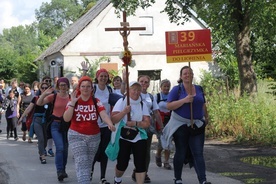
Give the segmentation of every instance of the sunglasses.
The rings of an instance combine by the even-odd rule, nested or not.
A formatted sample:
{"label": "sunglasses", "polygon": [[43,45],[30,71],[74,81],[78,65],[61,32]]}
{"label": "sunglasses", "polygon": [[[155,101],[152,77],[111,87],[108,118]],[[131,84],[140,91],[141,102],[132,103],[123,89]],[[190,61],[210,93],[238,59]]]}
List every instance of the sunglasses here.
{"label": "sunglasses", "polygon": [[44,90],[48,88],[49,87],[41,87],[42,90]]}
{"label": "sunglasses", "polygon": [[50,79],[46,79],[45,82],[50,83],[52,81]]}

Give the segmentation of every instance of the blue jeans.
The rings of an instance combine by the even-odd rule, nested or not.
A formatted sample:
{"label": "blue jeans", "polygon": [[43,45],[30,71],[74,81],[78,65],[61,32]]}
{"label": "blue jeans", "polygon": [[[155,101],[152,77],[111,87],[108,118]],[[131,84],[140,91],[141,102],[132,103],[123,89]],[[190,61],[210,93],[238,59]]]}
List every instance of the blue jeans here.
{"label": "blue jeans", "polygon": [[52,138],[53,138],[56,149],[55,159],[55,163],[57,171],[57,172],[64,171],[66,167],[68,155],[68,145],[67,132],[60,132],[60,122],[53,121],[51,125],[51,130]]}
{"label": "blue jeans", "polygon": [[196,136],[191,136],[187,126],[186,125],[182,125],[182,126],[178,128],[176,132],[173,134],[173,138],[175,143],[175,153],[173,162],[174,168],[174,175],[176,180],[182,180],[182,171],[184,162],[187,154],[188,146],[190,147],[191,153],[192,154],[194,167],[199,181],[201,183],[205,181],[206,181],[206,173],[205,162],[203,154],[203,150],[205,138],[205,134],[201,134]]}

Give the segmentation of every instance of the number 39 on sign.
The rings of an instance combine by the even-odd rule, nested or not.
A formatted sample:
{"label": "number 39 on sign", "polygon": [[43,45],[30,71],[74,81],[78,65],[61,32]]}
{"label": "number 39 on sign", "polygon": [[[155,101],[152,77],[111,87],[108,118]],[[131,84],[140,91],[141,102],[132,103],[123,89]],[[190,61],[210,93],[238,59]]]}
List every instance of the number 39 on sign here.
{"label": "number 39 on sign", "polygon": [[178,31],[174,31],[166,32],[166,48],[167,62],[169,63],[180,62],[201,61],[212,61],[211,39],[210,29],[204,29],[202,30],[198,30]]}

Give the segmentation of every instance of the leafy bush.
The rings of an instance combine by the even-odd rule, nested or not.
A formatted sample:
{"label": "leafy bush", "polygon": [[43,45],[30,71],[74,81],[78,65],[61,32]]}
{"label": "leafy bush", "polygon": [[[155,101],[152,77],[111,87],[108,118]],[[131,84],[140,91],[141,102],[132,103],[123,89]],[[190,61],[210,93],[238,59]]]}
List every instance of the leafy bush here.
{"label": "leafy bush", "polygon": [[266,93],[267,83],[262,81],[259,85],[259,90],[257,95],[253,97],[246,96],[240,97],[233,89],[228,93],[222,80],[214,79],[209,76],[209,74],[204,74],[205,77],[201,84],[206,92],[207,104],[210,119],[210,123],[207,127],[206,135],[209,137],[223,139],[231,139],[238,142],[268,145],[276,145],[276,122],[275,124],[276,119],[275,108],[276,102],[271,94]]}

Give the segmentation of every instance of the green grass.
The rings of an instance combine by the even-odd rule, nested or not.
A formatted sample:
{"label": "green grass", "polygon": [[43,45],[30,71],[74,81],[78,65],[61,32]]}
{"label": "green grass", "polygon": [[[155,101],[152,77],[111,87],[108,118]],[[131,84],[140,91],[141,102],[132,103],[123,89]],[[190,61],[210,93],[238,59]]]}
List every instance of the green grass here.
{"label": "green grass", "polygon": [[246,96],[242,97],[238,96],[235,92],[231,91],[227,93],[223,88],[215,89],[213,88],[213,84],[209,89],[209,86],[205,84],[205,88],[207,88],[207,92],[206,96],[207,100],[207,104],[210,120],[206,133],[208,137],[221,139],[234,140],[235,142],[242,143],[259,144],[263,145],[276,146],[276,115],[275,111],[276,103],[275,97],[267,93],[268,89],[268,82],[262,82],[258,84],[258,93],[253,97]]}

